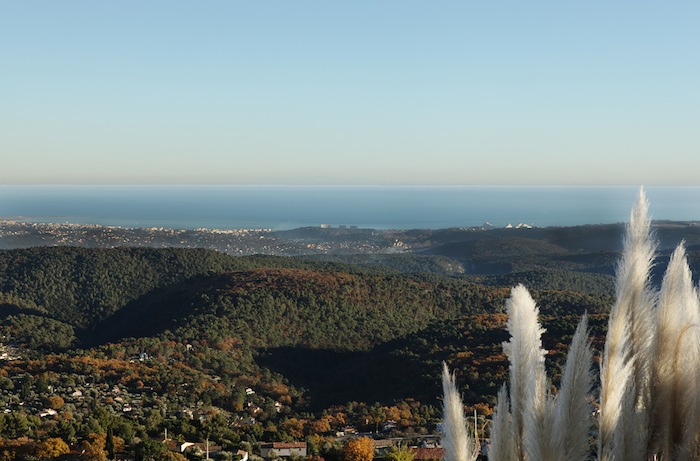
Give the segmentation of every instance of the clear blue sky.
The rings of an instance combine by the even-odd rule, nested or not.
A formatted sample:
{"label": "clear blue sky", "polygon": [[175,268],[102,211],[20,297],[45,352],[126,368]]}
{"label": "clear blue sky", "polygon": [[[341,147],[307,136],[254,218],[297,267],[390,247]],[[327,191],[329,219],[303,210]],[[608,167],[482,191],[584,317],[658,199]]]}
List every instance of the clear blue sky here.
{"label": "clear blue sky", "polygon": [[594,1],[192,1],[5,1],[0,2],[0,184],[590,184],[700,185],[700,2]]}

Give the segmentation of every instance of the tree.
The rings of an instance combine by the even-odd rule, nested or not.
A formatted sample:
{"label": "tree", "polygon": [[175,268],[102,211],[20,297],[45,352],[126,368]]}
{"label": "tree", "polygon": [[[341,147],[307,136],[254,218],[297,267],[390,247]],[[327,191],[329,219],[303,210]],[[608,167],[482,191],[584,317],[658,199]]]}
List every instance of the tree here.
{"label": "tree", "polygon": [[36,456],[39,458],[56,458],[63,455],[68,454],[70,450],[67,444],[63,440],[62,438],[49,438],[44,441],[39,443],[37,447]]}
{"label": "tree", "polygon": [[25,413],[16,412],[4,415],[4,435],[10,438],[15,438],[24,436],[28,434],[30,430],[30,421]]}
{"label": "tree", "polygon": [[107,454],[105,450],[105,439],[97,437],[98,438],[92,438],[92,440],[87,440],[83,441],[82,446],[83,453],[82,455],[83,459],[90,461],[107,461]]}
{"label": "tree", "polygon": [[[85,451],[83,454],[84,458],[93,461],[105,461],[108,459],[115,459],[107,456],[114,456],[109,453],[108,440],[109,436],[108,433],[92,433],[88,436],[88,440],[83,441],[82,447]],[[121,452],[124,448],[124,441],[119,437],[112,435],[112,450],[115,452]]]}
{"label": "tree", "polygon": [[47,398],[46,401],[47,406],[52,409],[57,410],[63,407],[64,403],[65,403],[63,398],[57,395],[52,395]]}
{"label": "tree", "polygon": [[166,461],[187,461],[186,457],[179,453],[173,452],[166,452],[166,453],[162,459]]}
{"label": "tree", "polygon": [[331,432],[331,428],[330,423],[331,417],[325,416],[320,419],[309,422],[306,427],[306,432],[309,434],[322,434]]}
{"label": "tree", "polygon": [[30,395],[32,388],[32,383],[31,383],[29,378],[22,380],[22,383],[20,391],[20,398],[25,399]]}
{"label": "tree", "polygon": [[292,437],[296,439],[300,439],[304,436],[303,431],[305,421],[297,418],[289,418],[281,424],[282,429],[288,433]]}
{"label": "tree", "polygon": [[375,433],[378,433],[379,425],[387,420],[387,416],[386,413],[385,408],[378,404],[374,404],[369,411],[369,416],[368,421],[374,424]]}
{"label": "tree", "polygon": [[12,461],[17,459],[21,459],[33,452],[35,446],[33,440],[26,437],[21,437],[14,439],[4,439],[0,438],[0,461]]}
{"label": "tree", "polygon": [[113,431],[112,427],[110,426],[107,431],[106,438],[105,447],[107,451],[108,459],[113,460],[115,459],[115,447]]}
{"label": "tree", "polygon": [[360,438],[349,440],[343,448],[343,461],[372,461],[374,454],[374,444],[371,438],[365,437],[360,437]]}
{"label": "tree", "polygon": [[414,453],[408,447],[404,446],[394,446],[386,453],[385,459],[389,461],[413,461],[414,457]]}
{"label": "tree", "polygon": [[168,452],[165,444],[151,439],[140,442],[135,449],[135,461],[149,461],[154,460],[159,461],[164,458],[165,458]]}

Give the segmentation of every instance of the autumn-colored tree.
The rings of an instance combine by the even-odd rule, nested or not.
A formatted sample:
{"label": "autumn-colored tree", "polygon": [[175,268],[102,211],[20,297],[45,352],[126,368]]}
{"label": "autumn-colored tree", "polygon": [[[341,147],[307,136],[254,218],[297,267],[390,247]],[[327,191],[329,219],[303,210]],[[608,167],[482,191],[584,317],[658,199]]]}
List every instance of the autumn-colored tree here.
{"label": "autumn-colored tree", "polygon": [[360,437],[358,438],[349,440],[344,446],[342,454],[343,461],[372,461],[374,454],[374,442],[368,437]]}
{"label": "autumn-colored tree", "polygon": [[332,415],[333,419],[331,422],[331,426],[341,428],[347,424],[347,417],[346,413],[340,411]]}
{"label": "autumn-colored tree", "polygon": [[57,395],[52,395],[47,398],[46,401],[47,406],[52,409],[57,410],[63,407],[64,403],[65,403],[63,398]]}
{"label": "autumn-colored tree", "polygon": [[35,453],[38,458],[45,459],[57,458],[58,457],[69,453],[70,449],[64,440],[60,438],[50,438],[38,444]]}
{"label": "autumn-colored tree", "polygon": [[402,413],[401,409],[396,406],[391,406],[387,408],[386,413],[387,420],[394,421],[398,421],[403,418],[402,417]]}
{"label": "autumn-colored tree", "polygon": [[296,439],[302,438],[304,435],[303,431],[305,420],[301,420],[297,418],[289,418],[281,424],[281,428],[286,432],[292,437]]}
{"label": "autumn-colored tree", "polygon": [[88,461],[107,461],[107,453],[105,449],[105,440],[97,438],[97,439],[83,441],[81,447],[83,451],[82,458]]}
{"label": "autumn-colored tree", "polygon": [[21,458],[34,451],[35,444],[33,440],[25,437],[14,439],[0,439],[0,461],[10,461]]}
{"label": "autumn-colored tree", "polygon": [[[83,442],[82,447],[84,451],[83,458],[90,461],[105,461],[108,459],[107,442],[107,433],[98,433],[100,434],[90,433],[88,439]],[[113,435],[113,450],[118,453],[124,449],[124,441],[119,437]]]}
{"label": "autumn-colored tree", "polygon": [[488,416],[492,415],[493,413],[493,408],[488,405],[488,404],[482,402],[474,404],[470,407],[468,407],[468,414],[470,414],[474,411],[476,411],[479,415]]}
{"label": "autumn-colored tree", "polygon": [[325,416],[320,419],[309,422],[306,426],[306,431],[308,435],[315,434],[322,434],[330,432],[331,430],[330,420],[333,419],[329,416]]}

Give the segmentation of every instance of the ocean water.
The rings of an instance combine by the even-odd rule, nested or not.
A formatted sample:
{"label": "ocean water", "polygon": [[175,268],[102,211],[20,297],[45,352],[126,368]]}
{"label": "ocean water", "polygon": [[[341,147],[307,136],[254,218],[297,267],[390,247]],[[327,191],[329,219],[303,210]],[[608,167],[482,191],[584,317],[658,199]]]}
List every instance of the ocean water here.
{"label": "ocean water", "polygon": [[[0,219],[16,219],[34,222],[82,223],[129,227],[166,227],[179,229],[208,228],[226,229],[259,228],[286,229],[324,224],[356,226],[364,228],[391,229],[470,227],[489,222],[496,226],[525,223],[540,227],[626,222],[638,191],[638,187],[554,187],[441,186],[6,186],[0,186]],[[700,187],[647,187],[646,191],[653,219],[694,221],[700,219]]]}

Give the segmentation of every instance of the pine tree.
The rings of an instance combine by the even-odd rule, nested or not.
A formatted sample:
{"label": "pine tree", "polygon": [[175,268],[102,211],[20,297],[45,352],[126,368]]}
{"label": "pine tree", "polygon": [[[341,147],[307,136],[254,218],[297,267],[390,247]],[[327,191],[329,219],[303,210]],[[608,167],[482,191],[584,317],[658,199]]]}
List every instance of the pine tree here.
{"label": "pine tree", "polygon": [[115,446],[114,441],[113,430],[111,426],[107,429],[106,439],[106,443],[105,448],[107,451],[108,459],[113,460],[115,459]]}

